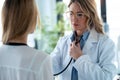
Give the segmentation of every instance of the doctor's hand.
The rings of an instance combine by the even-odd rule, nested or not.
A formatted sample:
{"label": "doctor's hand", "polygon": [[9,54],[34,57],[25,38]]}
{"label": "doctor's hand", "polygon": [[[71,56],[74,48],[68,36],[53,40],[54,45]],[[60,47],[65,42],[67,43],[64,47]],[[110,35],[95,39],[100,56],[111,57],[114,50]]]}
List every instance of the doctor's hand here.
{"label": "doctor's hand", "polygon": [[82,51],[80,47],[80,44],[78,42],[75,46],[75,41],[73,41],[70,46],[70,56],[74,59],[76,60],[77,59],[82,55]]}

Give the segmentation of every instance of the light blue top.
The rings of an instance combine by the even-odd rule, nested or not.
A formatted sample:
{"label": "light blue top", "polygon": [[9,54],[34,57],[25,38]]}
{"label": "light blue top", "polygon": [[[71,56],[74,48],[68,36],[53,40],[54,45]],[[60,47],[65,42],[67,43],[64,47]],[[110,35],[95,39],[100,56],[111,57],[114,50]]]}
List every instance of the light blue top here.
{"label": "light blue top", "polygon": [[[61,80],[71,80],[71,73],[73,65],[77,70],[78,72],[78,80],[112,80],[116,73],[116,68],[113,62],[114,62],[115,52],[115,47],[113,41],[106,35],[97,33],[94,28],[90,31],[90,33],[86,42],[82,50],[83,55],[78,58],[74,63],[72,62],[69,66],[66,71],[59,75],[60,79]],[[71,39],[69,38],[73,35],[71,34],[72,35],[65,36],[59,39],[59,40],[54,50],[51,54],[52,59],[53,63],[53,67],[54,73],[58,73],[59,72],[64,68],[66,67],[69,62],[71,58],[69,54]]]}

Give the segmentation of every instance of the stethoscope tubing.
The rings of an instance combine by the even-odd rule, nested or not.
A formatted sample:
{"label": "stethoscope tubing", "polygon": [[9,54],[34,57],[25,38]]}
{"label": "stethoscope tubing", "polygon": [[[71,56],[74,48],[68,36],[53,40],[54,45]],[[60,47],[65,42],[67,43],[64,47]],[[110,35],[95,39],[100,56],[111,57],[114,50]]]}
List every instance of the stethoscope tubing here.
{"label": "stethoscope tubing", "polygon": [[72,61],[72,58],[71,58],[68,64],[64,69],[59,72],[55,74],[52,75],[55,76],[56,76],[64,72],[69,66]]}

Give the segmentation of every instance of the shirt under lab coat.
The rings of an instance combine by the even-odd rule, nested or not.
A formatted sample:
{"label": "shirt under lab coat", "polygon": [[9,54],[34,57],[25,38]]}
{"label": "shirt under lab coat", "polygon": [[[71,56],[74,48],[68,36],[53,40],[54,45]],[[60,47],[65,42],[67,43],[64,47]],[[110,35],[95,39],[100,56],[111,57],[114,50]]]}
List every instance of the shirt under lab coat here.
{"label": "shirt under lab coat", "polygon": [[0,47],[0,80],[53,80],[52,71],[52,65],[50,56],[40,51],[38,51],[30,47],[26,46],[21,46],[23,45],[18,46],[4,45]]}
{"label": "shirt under lab coat", "polygon": [[[106,35],[97,33],[94,28],[90,31],[90,32],[89,36],[82,50],[83,55],[78,58],[74,63],[73,60],[67,69],[67,70],[63,72],[63,73],[59,75],[60,80],[71,80],[71,73],[73,65],[77,70],[78,72],[78,80],[112,80],[116,73],[116,66],[114,65],[115,55],[115,47],[113,41]],[[65,36],[59,39],[59,40],[54,50],[51,54],[52,59],[53,63],[53,68],[54,74],[59,72],[65,68],[69,62],[71,58],[69,54],[71,39],[69,38],[73,35],[71,34],[72,35]]]}

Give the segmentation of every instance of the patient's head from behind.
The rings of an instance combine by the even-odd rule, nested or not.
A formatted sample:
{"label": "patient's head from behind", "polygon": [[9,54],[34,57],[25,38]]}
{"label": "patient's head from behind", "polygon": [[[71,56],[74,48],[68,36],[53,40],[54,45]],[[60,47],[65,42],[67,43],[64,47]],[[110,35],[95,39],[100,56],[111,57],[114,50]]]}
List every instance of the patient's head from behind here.
{"label": "patient's head from behind", "polygon": [[4,44],[10,41],[11,40],[17,39],[21,39],[21,38],[26,36],[30,33],[34,31],[36,24],[38,14],[37,12],[37,8],[34,0],[5,0],[4,5],[3,3],[2,14],[2,19],[3,33],[2,38],[3,44]]}

